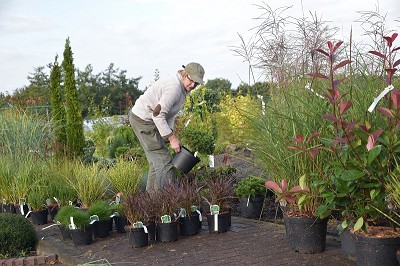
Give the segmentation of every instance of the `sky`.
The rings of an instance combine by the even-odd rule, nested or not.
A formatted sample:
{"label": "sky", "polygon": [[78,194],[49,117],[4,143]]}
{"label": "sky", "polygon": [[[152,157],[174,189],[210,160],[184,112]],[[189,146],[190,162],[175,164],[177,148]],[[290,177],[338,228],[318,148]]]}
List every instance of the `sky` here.
{"label": "sky", "polygon": [[[348,36],[352,25],[354,34],[361,34],[361,28],[354,22],[359,16],[356,11],[376,11],[379,7],[379,12],[386,15],[387,24],[399,32],[400,7],[397,0],[303,0],[169,0],[0,0],[0,92],[11,94],[16,89],[29,85],[28,77],[36,68],[53,62],[57,54],[61,63],[66,39],[70,38],[75,67],[82,70],[91,63],[95,75],[107,69],[111,62],[120,70],[126,70],[128,78],[142,77],[138,88],[143,89],[153,81],[156,68],[161,77],[173,74],[184,64],[191,62],[198,62],[205,68],[205,80],[220,78],[230,80],[234,89],[243,81],[248,81],[248,65],[231,50],[241,44],[239,33],[247,42],[254,33],[254,29],[261,21],[254,19],[263,14],[257,6],[266,3],[273,9],[292,5],[289,14],[296,17],[308,16],[310,12],[315,13],[326,21],[332,21],[329,25],[341,28],[339,33]],[[257,81],[263,81],[263,77],[256,74]]]}

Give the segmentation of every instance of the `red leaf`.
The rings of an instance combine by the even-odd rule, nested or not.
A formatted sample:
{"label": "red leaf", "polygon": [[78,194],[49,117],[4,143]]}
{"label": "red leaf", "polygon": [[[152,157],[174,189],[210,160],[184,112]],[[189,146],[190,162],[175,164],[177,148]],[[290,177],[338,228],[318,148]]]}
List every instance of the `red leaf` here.
{"label": "red leaf", "polygon": [[336,70],[352,62],[350,61],[352,60],[345,60],[341,62],[334,67],[333,70]]}
{"label": "red leaf", "polygon": [[266,188],[274,190],[276,192],[281,193],[283,192],[281,187],[279,187],[279,185],[275,182],[270,180],[265,182],[265,186]]}
{"label": "red leaf", "polygon": [[400,90],[398,89],[396,89],[396,90],[392,92],[391,97],[393,104],[394,108],[398,109],[399,107],[400,109]]}
{"label": "red leaf", "polygon": [[296,200],[296,198],[294,196],[290,195],[285,195],[284,198],[288,203],[294,204]]}
{"label": "red leaf", "polygon": [[328,41],[327,44],[330,51],[330,54],[332,54],[332,51],[333,45],[331,41]]}
{"label": "red leaf", "polygon": [[391,111],[388,109],[384,107],[379,107],[377,110],[377,111],[390,118],[394,118],[394,117]]}
{"label": "red leaf", "polygon": [[380,135],[381,135],[383,131],[384,130],[380,129],[378,130],[373,134],[369,134],[367,145],[367,147],[366,145],[368,151],[370,151],[376,144],[376,142]]}
{"label": "red leaf", "polygon": [[395,48],[391,51],[394,52],[400,49],[400,46]]}
{"label": "red leaf", "polygon": [[340,92],[336,89],[327,89],[329,93],[333,98],[333,99],[337,99],[340,98]]}
{"label": "red leaf", "polygon": [[315,138],[319,135],[319,132],[314,132],[313,135],[308,138],[306,142],[308,144],[309,143]]}
{"label": "red leaf", "polygon": [[318,73],[308,73],[309,76],[311,76],[319,78],[328,79],[326,80],[330,79],[326,76],[322,74]]}
{"label": "red leaf", "polygon": [[387,57],[381,53],[376,51],[369,51],[369,53],[371,53],[380,57],[387,61]]}
{"label": "red leaf", "polygon": [[332,54],[334,52],[342,45],[343,41],[339,41],[338,44],[337,42],[332,51]]}
{"label": "red leaf", "polygon": [[309,153],[312,158],[315,159],[315,158],[318,154],[319,150],[318,148],[313,148],[309,150]]}
{"label": "red leaf", "polygon": [[[400,59],[399,59],[396,61],[395,62],[393,65],[394,68],[398,65],[400,64]],[[399,48],[400,50],[400,47],[398,47]]]}
{"label": "red leaf", "polygon": [[329,56],[329,54],[325,51],[321,49],[315,49],[315,51],[319,52],[327,56],[328,58]]}
{"label": "red leaf", "polygon": [[339,112],[341,116],[346,110],[347,110],[351,107],[352,103],[351,101],[345,101],[341,103],[340,106]]}
{"label": "red leaf", "polygon": [[361,130],[362,129],[364,132],[368,133],[368,129],[366,125],[361,125],[359,126]]}
{"label": "red leaf", "polygon": [[301,151],[305,151],[305,149],[301,147],[297,146],[288,146],[289,150],[290,149]]}
{"label": "red leaf", "polygon": [[287,185],[288,187],[286,180],[284,179],[282,179],[281,183],[282,187],[282,191],[285,192],[287,189]]}
{"label": "red leaf", "polygon": [[326,114],[322,116],[323,118],[329,120],[333,121],[337,123],[339,122],[339,119],[335,116],[331,114]]}
{"label": "red leaf", "polygon": [[293,137],[292,141],[298,143],[302,143],[303,141],[303,134],[299,134],[294,138]]}
{"label": "red leaf", "polygon": [[291,188],[289,192],[291,193],[306,192],[310,192],[309,186],[308,188],[307,186],[303,188],[299,185],[296,185],[298,186],[293,186],[295,187]]}

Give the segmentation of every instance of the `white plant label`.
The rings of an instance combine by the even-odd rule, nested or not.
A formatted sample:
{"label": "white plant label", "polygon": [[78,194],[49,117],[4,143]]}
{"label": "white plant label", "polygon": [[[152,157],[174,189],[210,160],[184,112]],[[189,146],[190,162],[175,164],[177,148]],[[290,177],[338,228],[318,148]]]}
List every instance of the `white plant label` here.
{"label": "white plant label", "polygon": [[214,231],[218,231],[218,214],[214,214]]}
{"label": "white plant label", "polygon": [[215,164],[215,160],[214,155],[209,155],[209,167],[213,168]]}
{"label": "white plant label", "polygon": [[394,87],[393,85],[392,85],[390,85],[384,89],[378,96],[378,97],[375,98],[373,102],[368,109],[369,112],[372,112],[375,108],[379,101],[388,93],[395,88]]}
{"label": "white plant label", "polygon": [[195,211],[199,214],[199,221],[202,222],[202,215],[200,211],[198,210]]}
{"label": "white plant label", "polygon": [[73,230],[77,229],[76,225],[74,223],[74,219],[71,215],[70,220],[69,229],[72,230]]}
{"label": "white plant label", "polygon": [[94,215],[90,216],[90,224],[92,224],[97,221],[99,221],[99,216],[97,215]]}

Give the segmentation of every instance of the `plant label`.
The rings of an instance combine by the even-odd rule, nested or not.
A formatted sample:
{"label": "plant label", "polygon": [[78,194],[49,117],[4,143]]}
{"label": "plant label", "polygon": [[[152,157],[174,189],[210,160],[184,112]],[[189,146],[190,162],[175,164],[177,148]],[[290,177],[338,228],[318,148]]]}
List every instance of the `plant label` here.
{"label": "plant label", "polygon": [[220,210],[220,209],[219,205],[212,205],[211,204],[210,209],[211,214],[219,214]]}
{"label": "plant label", "polygon": [[133,228],[141,228],[145,227],[141,221],[136,221],[138,222],[133,223]]}
{"label": "plant label", "polygon": [[94,215],[90,216],[90,224],[92,224],[97,221],[99,221],[99,216],[97,215]]}
{"label": "plant label", "polygon": [[181,208],[180,211],[179,216],[182,217],[186,217],[186,210],[183,208]]}
{"label": "plant label", "polygon": [[164,223],[171,223],[171,216],[169,215],[164,215],[162,216],[161,217],[161,222]]}

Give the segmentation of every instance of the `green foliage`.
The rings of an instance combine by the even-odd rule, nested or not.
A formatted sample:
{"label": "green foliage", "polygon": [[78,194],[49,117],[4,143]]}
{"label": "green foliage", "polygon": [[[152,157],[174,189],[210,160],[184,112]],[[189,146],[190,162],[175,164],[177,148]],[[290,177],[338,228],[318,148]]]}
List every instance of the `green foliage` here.
{"label": "green foliage", "polygon": [[70,217],[73,217],[73,221],[77,228],[78,229],[82,229],[89,225],[90,221],[89,213],[88,212],[71,205],[65,205],[67,206],[62,206],[55,216],[55,220],[63,226],[64,228],[69,229],[69,226],[71,223]]}
{"label": "green foliage", "polygon": [[189,124],[182,132],[180,135],[182,141],[188,149],[194,152],[197,151],[203,154],[209,155],[213,154],[215,146],[214,143],[214,137],[212,131],[208,129],[203,126],[196,124]]}
{"label": "green foliage", "polygon": [[78,100],[78,92],[76,87],[75,74],[75,69],[73,61],[73,56],[72,50],[70,46],[70,42],[69,38],[67,38],[63,55],[64,56],[63,60],[62,65],[64,72],[65,97],[66,101],[66,113],[67,145],[67,150],[69,158],[77,158],[83,154],[84,140],[83,126],[83,122],[82,118],[81,111]]}
{"label": "green foliage", "polygon": [[110,166],[105,172],[105,176],[110,182],[110,188],[115,194],[119,192],[124,196],[136,192],[140,184],[144,171],[145,161],[140,159],[132,161],[123,160],[122,158],[118,158],[115,164]]}
{"label": "green foliage", "polygon": [[[255,113],[244,113],[250,126],[246,128],[245,132],[243,136],[249,144],[255,155],[258,165],[270,176],[268,177],[278,183],[285,178],[291,188],[298,183],[298,178],[305,173],[313,172],[316,166],[308,160],[307,156],[299,152],[295,153],[287,147],[292,145],[292,139],[302,132],[311,134],[315,129],[326,131],[329,123],[316,114],[327,112],[328,108],[326,102],[317,95],[308,90],[304,86],[304,80],[297,83],[292,83],[291,88],[277,89],[271,90],[271,97],[270,102],[266,103],[265,114]],[[329,158],[330,154],[323,154]]]}
{"label": "green foliage", "polygon": [[44,180],[37,180],[29,189],[27,197],[27,202],[33,211],[36,211],[46,209],[47,190],[47,186],[45,185]]}
{"label": "green foliage", "polygon": [[265,183],[265,179],[258,177],[254,176],[250,176],[241,180],[236,184],[235,185],[235,193],[238,197],[243,198],[250,198],[261,197],[265,195],[266,193],[266,189],[264,183]]}
{"label": "green foliage", "polygon": [[55,153],[59,156],[64,155],[64,150],[67,143],[66,126],[66,114],[63,102],[63,97],[61,85],[61,71],[60,67],[57,62],[58,56],[56,56],[50,76],[50,97],[52,120],[52,129],[54,133],[55,137]]}
{"label": "green foliage", "polygon": [[109,220],[112,213],[112,211],[110,205],[107,201],[103,200],[101,200],[96,202],[95,202],[91,205],[87,211],[89,215],[89,216],[96,215],[99,217],[99,220]]}
{"label": "green foliage", "polygon": [[[109,157],[111,158],[115,158],[119,156],[117,155],[123,155],[123,153],[131,149],[142,150],[137,147],[141,147],[139,142],[131,127],[123,125],[114,129],[112,135],[109,139],[108,148],[109,146]],[[142,151],[138,153],[141,155],[139,156],[143,156],[143,151]],[[123,149],[120,148],[125,148]]]}
{"label": "green foliage", "polygon": [[102,199],[106,192],[109,186],[109,183],[105,177],[104,169],[100,169],[97,164],[86,165],[81,162],[76,161],[69,167],[71,167],[69,171],[73,174],[67,177],[67,181],[69,184],[75,191],[79,199],[81,200],[83,207],[89,207],[95,202]]}
{"label": "green foliage", "polygon": [[51,132],[51,123],[44,117],[34,114],[30,114],[26,111],[15,108],[11,109],[3,110],[0,114],[0,139],[0,154],[10,156],[16,161],[20,161],[27,157],[34,155],[38,158],[44,158],[49,155],[48,152],[53,140],[53,136]]}
{"label": "green foliage", "polygon": [[92,131],[90,131],[86,132],[87,137],[94,141],[94,142],[96,149],[94,155],[98,157],[106,158],[109,154],[108,149],[107,142],[110,137],[112,133],[117,127],[117,122],[115,119],[107,120],[103,118],[100,118],[93,121]]}
{"label": "green foliage", "polygon": [[36,231],[33,225],[25,218],[21,215],[9,214],[4,213],[0,213],[0,256],[12,257],[17,256],[23,252],[28,252],[34,250],[36,246],[38,239]]}
{"label": "green foliage", "polygon": [[69,205],[64,205],[66,206],[62,206],[58,211],[55,217],[55,220],[63,227],[68,229],[68,227],[70,223],[70,217],[74,216],[73,215],[73,213],[77,211],[77,209],[75,206]]}

